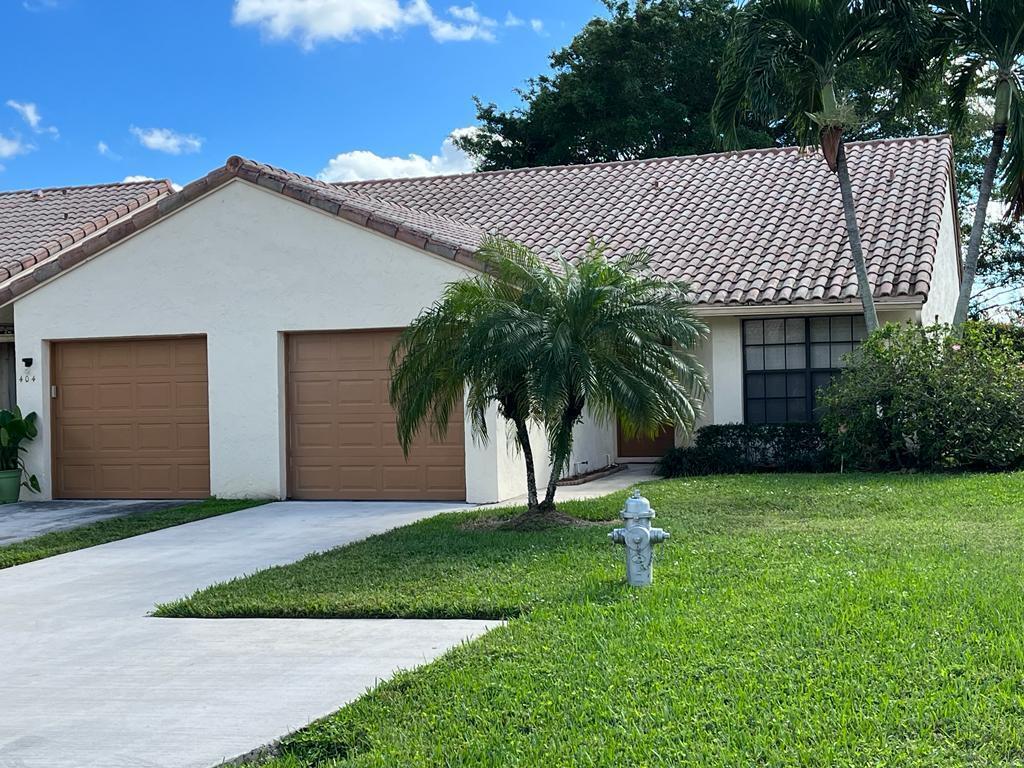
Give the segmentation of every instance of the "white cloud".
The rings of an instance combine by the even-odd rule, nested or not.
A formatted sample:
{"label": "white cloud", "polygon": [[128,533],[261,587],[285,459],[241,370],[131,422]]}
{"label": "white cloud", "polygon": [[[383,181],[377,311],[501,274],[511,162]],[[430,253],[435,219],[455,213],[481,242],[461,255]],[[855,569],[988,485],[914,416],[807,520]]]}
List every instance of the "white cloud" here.
{"label": "white cloud", "polygon": [[157,128],[143,129],[132,125],[129,130],[145,148],[174,155],[197,153],[202,147],[203,139],[192,134],[181,134],[167,128]]}
{"label": "white cloud", "polygon": [[24,143],[19,136],[14,136],[9,138],[0,133],[0,158],[10,158],[19,155],[28,153],[34,149],[32,145]]}
{"label": "white cloud", "polygon": [[24,9],[33,12],[57,9],[62,5],[62,0],[23,0],[22,5]]}
{"label": "white cloud", "polygon": [[42,118],[35,103],[28,102],[22,103],[11,99],[6,101],[6,105],[17,112],[27,125],[36,133],[46,133],[58,138],[59,133],[56,127],[42,125]]}
{"label": "white cloud", "polygon": [[398,178],[466,173],[474,170],[473,160],[456,146],[453,138],[475,132],[477,128],[462,128],[454,131],[445,139],[438,153],[428,158],[417,154],[410,154],[404,157],[395,156],[383,157],[367,150],[358,150],[341,153],[332,158],[318,175],[319,180],[337,182],[387,178]]}
{"label": "white cloud", "polygon": [[498,24],[494,19],[484,16],[476,9],[475,5],[471,4],[466,6],[450,6],[447,11],[453,18],[472,24],[476,24],[488,27],[493,27]]}
{"label": "white cloud", "polygon": [[544,31],[544,24],[542,20],[534,18],[535,19],[530,19],[530,26],[533,31],[539,34]]}
{"label": "white cloud", "polygon": [[304,0],[234,0],[233,21],[239,25],[256,24],[270,39],[297,39],[304,48],[311,49],[321,42],[329,40],[347,41],[356,40],[363,34],[397,33],[408,27],[423,26],[438,42],[476,40],[493,41],[495,21],[480,14],[473,5],[449,7],[447,19],[437,15],[427,0]]}
{"label": "white cloud", "polygon": [[39,127],[41,120],[37,107],[34,103],[22,103],[12,100],[7,100],[6,105],[15,110],[30,127],[35,130]]}
{"label": "white cloud", "polygon": [[504,26],[509,27],[519,27],[525,24],[524,20],[516,16],[510,11],[508,11],[505,18],[504,22]]}

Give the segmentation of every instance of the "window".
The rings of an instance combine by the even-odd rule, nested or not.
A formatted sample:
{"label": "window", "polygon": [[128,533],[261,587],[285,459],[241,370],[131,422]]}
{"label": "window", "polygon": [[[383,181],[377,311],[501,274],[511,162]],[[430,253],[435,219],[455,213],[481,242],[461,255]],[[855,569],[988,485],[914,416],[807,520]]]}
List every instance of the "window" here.
{"label": "window", "polygon": [[863,316],[848,316],[743,320],[743,338],[745,417],[746,423],[780,423],[788,421],[808,421],[815,417],[815,393],[830,382],[832,378],[844,365],[843,357],[854,349],[865,337],[866,331]]}

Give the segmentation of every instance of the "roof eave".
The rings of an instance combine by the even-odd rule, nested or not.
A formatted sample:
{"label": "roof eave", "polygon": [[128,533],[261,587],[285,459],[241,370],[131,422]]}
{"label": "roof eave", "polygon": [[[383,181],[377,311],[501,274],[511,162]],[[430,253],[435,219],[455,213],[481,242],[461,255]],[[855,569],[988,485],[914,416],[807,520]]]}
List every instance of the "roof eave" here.
{"label": "roof eave", "polygon": [[[745,317],[818,314],[856,314],[862,312],[863,308],[859,298],[828,301],[804,301],[784,303],[736,304],[695,304],[692,312],[701,317],[729,317],[736,316]],[[926,298],[918,295],[893,298],[875,298],[876,309],[880,311],[913,311],[920,310]]]}

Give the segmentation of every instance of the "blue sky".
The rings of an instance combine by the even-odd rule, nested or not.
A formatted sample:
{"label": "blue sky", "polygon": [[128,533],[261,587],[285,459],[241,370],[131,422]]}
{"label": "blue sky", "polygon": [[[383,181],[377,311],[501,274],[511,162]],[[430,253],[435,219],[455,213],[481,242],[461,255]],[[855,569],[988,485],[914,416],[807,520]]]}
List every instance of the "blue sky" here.
{"label": "blue sky", "polygon": [[584,23],[604,8],[594,0],[216,0],[5,0],[0,15],[4,38],[0,105],[0,189],[12,189],[119,181],[130,176],[166,177],[183,184],[207,172],[235,153],[308,174],[342,178],[463,170],[467,159],[442,144],[451,131],[473,125],[473,94],[509,107],[516,102],[512,90],[546,69],[548,52],[565,44]]}

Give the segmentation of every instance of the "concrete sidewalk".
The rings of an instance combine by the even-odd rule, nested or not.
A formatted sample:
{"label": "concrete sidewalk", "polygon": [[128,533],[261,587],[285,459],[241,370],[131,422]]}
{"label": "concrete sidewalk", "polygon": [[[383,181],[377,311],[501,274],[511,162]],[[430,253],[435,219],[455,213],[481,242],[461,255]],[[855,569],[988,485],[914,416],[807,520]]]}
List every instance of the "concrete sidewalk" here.
{"label": "concrete sidewalk", "polygon": [[265,744],[339,708],[396,671],[429,661],[462,641],[479,635],[497,622],[458,620],[217,620],[156,619],[146,616],[156,603],[174,599],[214,583],[284,563],[459,506],[427,503],[283,502],[237,512],[0,571],[0,646],[4,660],[0,700],[0,768],[206,768]]}

